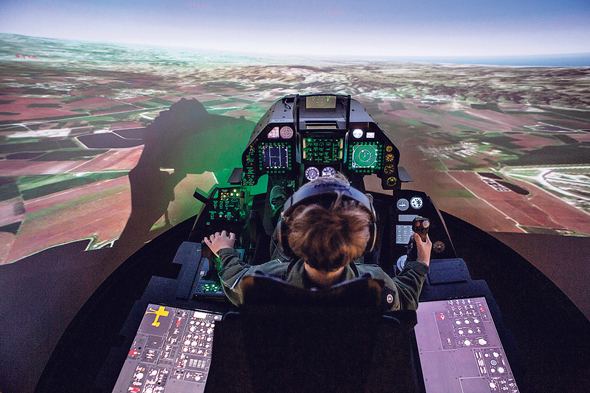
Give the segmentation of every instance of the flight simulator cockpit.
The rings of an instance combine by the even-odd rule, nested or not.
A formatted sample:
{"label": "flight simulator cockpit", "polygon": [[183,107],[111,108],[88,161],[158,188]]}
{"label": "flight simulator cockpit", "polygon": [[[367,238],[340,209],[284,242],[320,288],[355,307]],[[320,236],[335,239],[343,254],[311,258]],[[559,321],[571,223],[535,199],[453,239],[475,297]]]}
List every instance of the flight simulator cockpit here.
{"label": "flight simulator cockpit", "polygon": [[[176,279],[152,277],[141,298],[135,304],[120,334],[125,338],[125,343],[113,348],[94,385],[112,392],[182,392],[223,391],[227,386],[211,386],[223,383],[227,375],[209,375],[216,343],[232,352],[231,342],[214,334],[231,308],[217,274],[215,257],[202,241],[204,237],[223,230],[237,234],[236,247],[245,263],[256,265],[270,261],[271,238],[277,221],[277,213],[271,206],[271,190],[279,185],[289,197],[306,183],[320,177],[332,177],[337,172],[344,174],[355,188],[371,196],[377,222],[374,249],[364,256],[364,263],[377,264],[393,278],[399,273],[412,249],[409,241],[413,233],[428,234],[433,244],[430,267],[420,298],[420,304],[412,326],[413,354],[404,357],[410,372],[409,378],[415,392],[442,393],[454,391],[485,392],[519,392],[516,382],[518,371],[511,368],[508,358],[518,358],[512,337],[502,324],[500,311],[486,283],[480,280],[472,280],[464,261],[457,256],[442,216],[425,192],[401,188],[412,179],[400,165],[400,152],[391,139],[396,136],[380,128],[359,102],[345,94],[288,95],[276,101],[260,119],[242,155],[242,167],[234,169],[228,181],[230,186],[216,187],[206,195],[197,190],[193,196],[204,203],[186,240],[180,245],[172,263],[181,266]],[[252,192],[257,187],[264,186],[266,181],[266,192]]]}
{"label": "flight simulator cockpit", "polygon": [[[374,206],[379,216],[377,250],[370,259],[392,275],[401,268],[407,253],[408,241],[413,232],[412,223],[418,217],[427,217],[430,224],[429,234],[434,244],[434,258],[455,258],[455,251],[439,213],[425,193],[402,189],[402,183],[412,180],[404,169],[399,166],[400,152],[390,138],[370,116],[359,102],[346,95],[315,94],[286,96],[273,104],[256,125],[242,157],[242,168],[236,168],[230,177],[229,183],[236,186],[215,189],[208,198],[196,193],[196,197],[207,203],[193,229],[190,240],[195,242],[212,233],[225,229],[238,234],[238,243],[245,261],[256,264],[268,261],[270,256],[265,251],[276,223],[270,205],[269,195],[272,187],[281,186],[289,197],[304,184],[319,177],[331,177],[337,172],[344,174],[355,188],[372,195]],[[249,191],[264,177],[267,182],[267,193],[252,196]],[[379,192],[367,190],[364,179],[369,176],[378,178]],[[206,288],[215,287],[211,281]]]}
{"label": "flight simulator cockpit", "polygon": [[[344,95],[315,94],[286,96],[273,104],[257,124],[242,157],[242,167],[234,170],[228,182],[234,186],[215,188],[208,197],[195,193],[205,204],[194,225],[186,247],[198,247],[202,252],[200,261],[179,285],[184,296],[188,299],[227,301],[219,281],[212,253],[200,245],[201,240],[212,233],[224,230],[237,234],[237,247],[244,261],[254,266],[269,261],[271,236],[276,224],[276,215],[271,206],[270,195],[273,188],[280,185],[289,197],[304,184],[320,177],[330,177],[339,171],[350,180],[352,186],[371,195],[377,218],[377,232],[374,250],[364,256],[364,263],[378,264],[392,277],[396,276],[413,250],[409,241],[414,232],[429,235],[433,245],[429,274],[420,299],[424,304],[418,311],[418,324],[414,330],[421,364],[418,368],[424,379],[417,390],[431,393],[452,391],[519,392],[499,336],[509,341],[509,335],[502,326],[497,307],[485,283],[471,280],[464,261],[458,258],[441,214],[425,192],[402,188],[402,184],[413,180],[400,165],[400,151],[358,101]],[[265,177],[266,193],[252,194],[250,190]],[[380,183],[380,190],[370,189],[365,185],[367,177],[373,177],[372,187]],[[183,269],[189,270],[189,264],[184,263]]]}

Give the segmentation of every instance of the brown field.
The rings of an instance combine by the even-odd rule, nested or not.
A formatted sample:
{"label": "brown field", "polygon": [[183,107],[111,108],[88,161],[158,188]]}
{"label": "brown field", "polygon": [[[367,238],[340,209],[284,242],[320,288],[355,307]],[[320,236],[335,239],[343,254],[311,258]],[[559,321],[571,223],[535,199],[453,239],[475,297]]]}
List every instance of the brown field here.
{"label": "brown field", "polygon": [[28,105],[33,104],[59,104],[61,107],[61,102],[56,98],[9,96],[2,96],[2,98],[6,100],[14,100],[14,102],[1,105],[0,110],[2,112],[7,112],[18,113],[18,115],[0,115],[0,121],[10,120],[10,121],[48,118],[63,116],[79,116],[79,114],[68,109],[60,108],[47,108],[39,107],[29,108]]}
{"label": "brown field", "polygon": [[579,134],[568,134],[567,135],[580,142],[590,142],[590,133],[583,134]]}
{"label": "brown field", "polygon": [[19,197],[4,201],[0,202],[0,226],[4,226],[18,222],[23,221],[25,217],[25,213],[21,213],[23,204],[23,199]]}
{"label": "brown field", "polygon": [[65,107],[71,110],[78,110],[82,109],[84,110],[111,106],[119,103],[118,101],[107,98],[101,97],[90,97],[82,100],[64,104]]}
{"label": "brown field", "polygon": [[527,135],[523,134],[517,135],[511,134],[510,137],[517,139],[514,143],[526,149],[522,150],[529,150],[532,148],[536,148],[540,146],[544,146],[555,145],[559,144],[558,140],[550,138],[550,135],[546,138],[531,135]]}
{"label": "brown field", "polygon": [[0,160],[0,172],[4,176],[18,176],[31,175],[52,174],[67,173],[80,166],[86,164],[86,161],[71,161],[49,162],[36,161],[14,160]]}
{"label": "brown field", "polygon": [[119,123],[113,123],[111,124],[109,129],[112,131],[126,129],[133,129],[143,127],[143,124],[139,122],[123,122]]}
{"label": "brown field", "polygon": [[92,199],[92,195],[97,194],[109,189],[118,188],[129,183],[129,179],[125,176],[120,178],[105,180],[74,188],[32,199],[25,202],[25,208],[27,214],[37,211],[49,208],[53,206],[64,204],[76,200],[82,200],[87,197]]}
{"label": "brown field", "polygon": [[[3,260],[8,262],[20,259],[56,245],[65,244],[74,240],[87,239],[93,239],[92,244],[99,244],[117,239],[124,228],[131,211],[130,188],[126,177],[97,183],[72,190],[68,190],[45,197],[35,199],[25,202],[25,207],[27,214],[19,230],[18,236],[14,240],[10,251]],[[28,214],[38,211],[35,217],[30,219]],[[105,214],[105,212],[117,212],[117,214]]]}

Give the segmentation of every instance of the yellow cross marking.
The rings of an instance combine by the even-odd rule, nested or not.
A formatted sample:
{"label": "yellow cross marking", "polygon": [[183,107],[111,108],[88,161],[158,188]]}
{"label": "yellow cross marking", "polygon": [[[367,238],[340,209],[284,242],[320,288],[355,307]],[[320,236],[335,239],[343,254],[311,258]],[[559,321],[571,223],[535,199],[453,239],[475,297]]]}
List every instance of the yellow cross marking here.
{"label": "yellow cross marking", "polygon": [[150,310],[145,313],[147,314],[151,313],[156,315],[154,322],[153,321],[152,326],[159,327],[160,323],[158,320],[160,316],[161,316],[165,317],[169,315],[169,311],[165,311],[165,307],[162,306],[161,305],[157,311],[150,308],[148,309]]}

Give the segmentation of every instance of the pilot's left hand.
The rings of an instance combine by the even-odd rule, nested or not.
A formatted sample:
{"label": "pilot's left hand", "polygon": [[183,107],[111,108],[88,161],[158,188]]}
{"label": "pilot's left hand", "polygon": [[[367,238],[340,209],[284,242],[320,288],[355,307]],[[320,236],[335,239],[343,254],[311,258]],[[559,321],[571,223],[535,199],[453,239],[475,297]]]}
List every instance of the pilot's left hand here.
{"label": "pilot's left hand", "polygon": [[220,250],[224,248],[233,248],[236,240],[236,235],[230,231],[229,237],[227,233],[224,229],[221,233],[217,232],[209,236],[209,238],[205,237],[204,241],[214,254],[218,257],[220,256],[216,253]]}

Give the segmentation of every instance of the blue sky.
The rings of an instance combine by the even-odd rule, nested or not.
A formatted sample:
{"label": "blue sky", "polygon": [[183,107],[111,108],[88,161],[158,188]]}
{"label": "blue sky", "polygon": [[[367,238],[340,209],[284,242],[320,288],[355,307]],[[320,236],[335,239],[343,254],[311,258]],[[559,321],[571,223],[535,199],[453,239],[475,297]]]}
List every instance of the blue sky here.
{"label": "blue sky", "polygon": [[149,44],[282,55],[287,54],[319,56],[386,57],[403,56],[413,57],[428,56],[506,56],[590,53],[590,0],[553,0],[541,1],[519,0],[472,0],[468,1],[424,0],[329,1],[321,0],[282,1],[256,0],[145,0],[141,1],[119,0],[94,1],[66,0],[0,0],[0,32],[35,36],[99,41]]}

